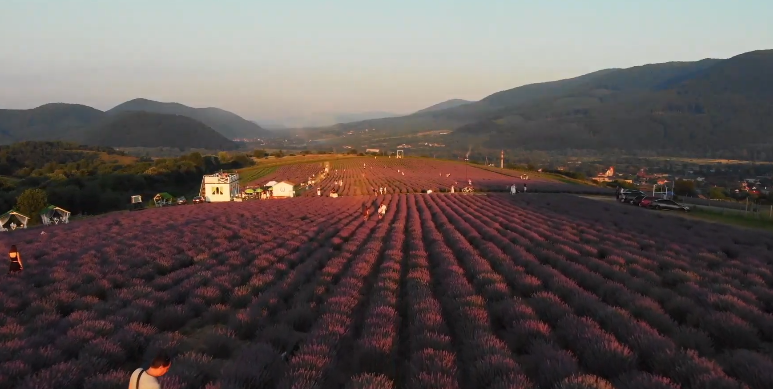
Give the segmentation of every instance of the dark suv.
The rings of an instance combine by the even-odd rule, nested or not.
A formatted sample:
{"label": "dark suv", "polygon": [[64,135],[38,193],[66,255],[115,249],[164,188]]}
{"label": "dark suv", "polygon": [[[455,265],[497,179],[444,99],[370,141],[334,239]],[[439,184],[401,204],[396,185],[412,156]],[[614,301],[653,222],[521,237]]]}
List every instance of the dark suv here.
{"label": "dark suv", "polygon": [[662,199],[657,199],[659,200],[654,200],[650,203],[649,208],[659,210],[676,210],[684,212],[689,212],[690,208],[687,206],[678,203],[672,200]]}
{"label": "dark suv", "polygon": [[636,197],[641,196],[647,196],[644,192],[636,190],[630,190],[628,191],[624,191],[620,194],[619,201],[623,203],[631,203]]}

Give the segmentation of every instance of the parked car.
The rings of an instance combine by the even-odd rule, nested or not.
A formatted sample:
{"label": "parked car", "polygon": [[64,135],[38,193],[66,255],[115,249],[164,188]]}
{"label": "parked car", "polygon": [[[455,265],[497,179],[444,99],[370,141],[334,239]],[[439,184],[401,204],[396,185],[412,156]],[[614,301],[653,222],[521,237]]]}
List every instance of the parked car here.
{"label": "parked car", "polygon": [[620,202],[625,203],[631,203],[636,197],[641,196],[646,196],[645,192],[640,191],[636,190],[638,191],[629,191],[621,193],[619,200]]}
{"label": "parked car", "polygon": [[177,198],[177,203],[178,205],[182,205],[187,204],[187,200],[184,196],[180,196],[182,197]]}
{"label": "parked car", "polygon": [[650,208],[658,210],[676,210],[684,212],[689,212],[690,208],[687,206],[678,203],[672,200],[662,199],[658,199],[652,201],[649,207]]}
{"label": "parked car", "polygon": [[647,196],[646,196],[639,200],[637,205],[641,207],[649,207],[653,201],[660,199],[659,197]]}
{"label": "parked car", "polygon": [[201,196],[197,196],[192,199],[192,203],[195,204],[205,203],[205,198]]}
{"label": "parked car", "polygon": [[646,197],[645,195],[639,195],[630,201],[630,204],[637,206],[639,205],[640,201]]}

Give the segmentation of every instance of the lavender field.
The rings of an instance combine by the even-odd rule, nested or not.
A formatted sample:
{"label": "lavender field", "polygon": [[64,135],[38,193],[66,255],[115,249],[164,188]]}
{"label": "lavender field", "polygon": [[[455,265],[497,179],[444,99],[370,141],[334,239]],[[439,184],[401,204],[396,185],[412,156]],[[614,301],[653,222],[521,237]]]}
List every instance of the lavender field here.
{"label": "lavender field", "polygon": [[[335,188],[341,196],[371,195],[374,188],[385,188],[388,194],[411,193],[420,193],[429,189],[436,191],[449,191],[453,185],[458,192],[471,180],[477,191],[508,191],[511,185],[516,184],[519,190],[526,184],[529,191],[536,192],[578,193],[591,194],[614,194],[614,189],[588,185],[568,184],[556,180],[536,177],[533,172],[528,180],[521,179],[520,175],[530,173],[503,169],[496,172],[453,161],[411,158],[401,159],[382,157],[364,157],[331,161],[329,174],[324,179],[315,183],[312,187],[319,188],[326,194]],[[281,166],[274,171],[255,180],[252,184],[264,184],[270,181],[280,181],[285,180],[298,184],[305,182],[313,175],[324,172],[324,162],[316,162]],[[303,196],[316,196],[316,190],[304,192]],[[343,181],[343,185],[336,185],[338,181]]]}
{"label": "lavender field", "polygon": [[[691,220],[561,194],[493,195],[488,196],[391,194],[373,197],[303,198],[280,201],[209,204],[113,214],[50,229],[18,231],[0,237],[4,248],[16,243],[25,259],[25,271],[0,281],[0,388],[70,389],[127,388],[130,372],[160,347],[175,354],[170,372],[160,379],[165,389],[311,388],[434,389],[477,388],[665,388],[773,388],[773,235]],[[389,207],[384,220],[362,219],[361,203],[384,200]]]}

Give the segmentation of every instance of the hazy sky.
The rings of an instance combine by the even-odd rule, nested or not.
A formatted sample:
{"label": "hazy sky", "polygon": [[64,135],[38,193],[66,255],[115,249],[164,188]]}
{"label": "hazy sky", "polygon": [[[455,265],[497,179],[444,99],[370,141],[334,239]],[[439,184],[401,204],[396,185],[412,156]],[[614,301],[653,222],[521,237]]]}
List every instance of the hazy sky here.
{"label": "hazy sky", "polygon": [[355,112],[370,111],[411,112],[451,98],[479,99],[494,92],[529,83],[570,77],[605,68],[634,66],[648,63],[728,57],[752,50],[773,48],[773,0],[574,0],[506,1],[404,0],[375,1],[359,0],[216,0],[0,0],[0,108],[30,108],[49,102],[81,103],[103,110],[135,97],[228,109],[250,119],[277,119],[317,112]]}

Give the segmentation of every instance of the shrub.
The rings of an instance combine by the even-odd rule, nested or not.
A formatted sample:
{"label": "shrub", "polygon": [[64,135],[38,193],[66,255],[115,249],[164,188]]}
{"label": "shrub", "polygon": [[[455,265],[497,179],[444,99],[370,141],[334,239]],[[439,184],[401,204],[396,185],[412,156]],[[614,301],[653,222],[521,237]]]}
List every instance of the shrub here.
{"label": "shrub", "polygon": [[540,387],[548,388],[552,387],[566,378],[581,373],[576,359],[573,354],[565,350],[562,350],[551,344],[543,341],[536,341],[531,347],[528,354],[524,359],[524,369],[528,372],[530,377],[534,377],[536,384]]}
{"label": "shrub", "polygon": [[600,377],[586,374],[580,375],[573,375],[562,380],[556,387],[556,389],[614,389],[614,386],[608,381]]}
{"label": "shrub", "polygon": [[370,374],[361,374],[352,378],[346,386],[346,389],[390,389],[394,388],[394,383],[388,378],[382,375]]}
{"label": "shrub", "polygon": [[114,370],[109,372],[89,377],[84,381],[83,389],[125,389],[131,374],[120,370]]}
{"label": "shrub", "polygon": [[747,384],[752,388],[773,388],[773,361],[767,356],[748,350],[739,349],[730,351],[722,355],[719,360],[725,371],[741,380]]}
{"label": "shrub", "polygon": [[675,384],[665,377],[654,375],[644,372],[636,372],[620,376],[615,382],[615,389],[680,389],[679,385]]}

